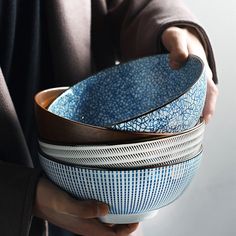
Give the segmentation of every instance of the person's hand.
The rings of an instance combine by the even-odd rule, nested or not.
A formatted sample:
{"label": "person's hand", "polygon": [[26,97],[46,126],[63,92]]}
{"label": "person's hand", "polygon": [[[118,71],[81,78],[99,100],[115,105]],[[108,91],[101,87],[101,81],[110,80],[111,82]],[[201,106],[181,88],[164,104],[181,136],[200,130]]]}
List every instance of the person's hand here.
{"label": "person's hand", "polygon": [[194,54],[198,56],[203,60],[208,78],[207,83],[207,92],[205,104],[203,111],[203,117],[206,123],[208,123],[212,116],[215,110],[216,102],[218,94],[218,88],[214,83],[212,79],[212,72],[208,64],[205,52],[200,40],[197,32],[192,28],[181,28],[172,26],[168,28],[163,32],[162,37],[162,42],[165,47],[170,53],[170,66],[175,69],[178,69],[186,60],[189,54]]}
{"label": "person's hand", "polygon": [[138,224],[120,225],[114,225],[112,226],[101,223],[97,218],[98,217],[106,215],[108,212],[108,206],[102,203],[95,201],[78,201],[69,196],[70,195],[61,190],[45,178],[41,178],[37,186],[35,204],[34,203],[33,213],[34,215],[50,222],[62,228],[72,232],[78,234],[85,236],[127,236],[137,229]]}

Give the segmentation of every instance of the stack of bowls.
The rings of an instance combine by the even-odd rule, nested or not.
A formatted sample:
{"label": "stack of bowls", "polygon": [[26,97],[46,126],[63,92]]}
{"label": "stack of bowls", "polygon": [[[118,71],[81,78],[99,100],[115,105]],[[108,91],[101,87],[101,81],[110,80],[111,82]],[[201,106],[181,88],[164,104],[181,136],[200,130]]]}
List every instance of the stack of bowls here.
{"label": "stack of bowls", "polygon": [[42,167],[49,179],[78,199],[93,199],[107,203],[109,207],[109,214],[101,218],[102,222],[118,224],[138,222],[154,216],[158,209],[169,204],[178,198],[186,189],[200,164],[202,157],[202,144],[205,126],[204,121],[200,119],[206,96],[206,80],[203,63],[198,57],[191,55],[183,67],[178,70],[173,70],[169,67],[168,56],[164,54],[139,59],[104,70],[82,81],[70,88],[55,88],[42,91],[35,96],[35,108],[39,134],[39,156]]}

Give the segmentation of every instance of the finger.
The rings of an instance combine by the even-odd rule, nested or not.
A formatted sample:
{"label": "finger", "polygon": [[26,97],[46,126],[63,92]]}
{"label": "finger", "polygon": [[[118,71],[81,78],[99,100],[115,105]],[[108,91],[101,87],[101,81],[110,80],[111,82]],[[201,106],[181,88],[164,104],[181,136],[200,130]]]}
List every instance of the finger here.
{"label": "finger", "polygon": [[109,227],[113,227],[114,225],[115,224],[108,223],[104,223],[105,226]]}
{"label": "finger", "polygon": [[[136,230],[139,224],[137,223],[131,224],[115,225],[111,227],[106,225],[107,224],[103,224],[97,220],[93,220],[93,224],[91,224],[91,220],[87,220],[88,225],[86,225],[86,223],[83,224],[86,228],[87,229],[86,234],[82,234],[85,236],[96,236],[100,235],[105,236],[127,236],[129,235]],[[84,230],[83,230],[84,232],[86,231]]]}
{"label": "finger", "polygon": [[37,194],[36,201],[37,203],[35,207],[37,211],[41,216],[46,214],[50,209],[50,213],[55,212],[55,214],[66,215],[75,217],[88,218],[95,218],[106,215],[108,212],[108,207],[106,204],[96,201],[92,200],[86,201],[79,201],[73,198],[68,194],[60,189],[49,181],[47,179],[41,178],[38,185],[37,190]]}
{"label": "finger", "polygon": [[105,236],[116,236],[116,234],[112,228],[113,227],[109,227],[102,223],[97,219],[83,219],[77,216],[70,215],[66,214],[57,214],[59,213],[52,211],[54,212],[50,212],[50,216],[48,217],[48,221],[55,225],[59,226],[59,227],[71,232],[75,234],[86,236],[100,236],[98,235]]}
{"label": "finger", "polygon": [[112,228],[107,226],[102,223],[97,219],[84,219],[69,217],[68,218],[64,217],[65,218],[58,223],[57,221],[57,225],[62,228],[67,230],[77,235],[90,236],[116,236],[116,234]]}
{"label": "finger", "polygon": [[170,53],[170,65],[173,69],[177,69],[181,67],[184,63],[188,57],[189,53],[188,48],[188,44],[187,39],[186,30],[176,27],[171,27],[164,31],[164,32],[162,36],[162,42],[163,44]]}
{"label": "finger", "polygon": [[85,236],[100,236],[98,235],[105,236],[115,236],[117,235],[113,228],[105,225],[98,220],[96,219],[87,219],[82,222],[82,224],[77,224],[76,228],[74,231],[74,233],[79,234]]}
{"label": "finger", "polygon": [[203,60],[204,64],[208,65],[208,61],[207,60],[205,51],[202,42],[201,44],[201,39],[199,34],[196,30],[191,27],[186,29],[187,31],[187,35],[188,48],[189,54],[193,54],[198,56]]}
{"label": "finger", "polygon": [[91,200],[82,201],[78,201],[74,199],[70,199],[70,201],[66,205],[67,207],[65,212],[63,213],[65,214],[85,219],[98,218],[96,217],[104,216],[107,214],[108,214],[109,209],[107,205],[103,203],[97,201]]}
{"label": "finger", "polygon": [[205,105],[203,111],[203,117],[207,125],[209,122],[215,111],[216,103],[218,95],[218,89],[211,78],[208,78],[207,92],[206,97]]}
{"label": "finger", "polygon": [[139,224],[138,223],[135,223],[131,224],[127,224],[117,225],[113,226],[114,231],[115,231],[117,236],[127,236],[129,235],[137,229]]}
{"label": "finger", "polygon": [[77,226],[73,231],[74,233],[81,234],[85,236],[96,236],[100,235],[105,236],[127,236],[129,235],[136,230],[139,224],[138,223],[125,225],[121,225],[107,226],[108,225],[102,223],[96,219],[91,220],[91,219],[87,220],[84,220],[82,224]]}

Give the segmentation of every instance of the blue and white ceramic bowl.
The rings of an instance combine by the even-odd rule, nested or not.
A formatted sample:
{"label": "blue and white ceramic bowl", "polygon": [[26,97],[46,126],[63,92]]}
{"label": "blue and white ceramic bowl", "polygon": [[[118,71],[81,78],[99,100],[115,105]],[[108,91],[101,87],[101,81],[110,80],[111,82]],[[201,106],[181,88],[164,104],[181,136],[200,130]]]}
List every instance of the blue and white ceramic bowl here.
{"label": "blue and white ceramic bowl", "polygon": [[120,130],[152,132],[179,132],[193,127],[197,122],[200,117],[204,104],[206,92],[206,81],[203,62],[196,56],[190,56],[184,66],[177,70],[170,69],[168,54],[162,54],[143,58],[115,66],[100,72],[78,83],[69,89],[60,96],[50,105],[48,110],[57,115],[71,120],[98,126],[109,127]]}
{"label": "blue and white ceramic bowl", "polygon": [[79,199],[94,199],[109,204],[109,214],[101,218],[102,222],[118,224],[138,222],[154,216],[159,208],[166,206],[176,200],[184,191],[190,183],[200,164],[202,157],[202,150],[195,156],[189,160],[178,164],[159,167],[121,170],[117,169],[112,170],[95,168],[87,168],[75,165],[69,165],[44,155],[40,155],[40,160],[42,167],[49,179],[66,191]]}

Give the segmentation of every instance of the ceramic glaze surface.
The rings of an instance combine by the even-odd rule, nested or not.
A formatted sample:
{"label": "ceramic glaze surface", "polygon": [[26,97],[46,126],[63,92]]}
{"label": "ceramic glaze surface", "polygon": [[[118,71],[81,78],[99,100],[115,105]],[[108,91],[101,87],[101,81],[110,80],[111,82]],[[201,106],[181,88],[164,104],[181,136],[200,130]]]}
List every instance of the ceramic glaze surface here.
{"label": "ceramic glaze surface", "polygon": [[[202,74],[203,66],[202,62],[196,56],[190,56],[185,65],[178,70],[172,70],[169,65],[168,55],[163,55],[151,56],[115,66],[100,72],[75,85],[58,97],[49,107],[49,111],[65,118],[76,121],[93,125],[104,126],[106,127],[129,120],[146,113],[157,109],[171,102],[189,90]],[[143,121],[138,121],[138,123],[143,123]],[[162,111],[165,113],[170,110]],[[142,128],[144,131],[146,126]]]}
{"label": "ceramic glaze surface", "polygon": [[104,170],[84,168],[80,168],[77,166],[67,165],[47,159],[47,158],[40,156],[41,165],[49,178],[60,187],[70,193],[75,197],[79,199],[95,199],[107,203],[110,207],[110,214],[133,214],[151,211],[162,207],[172,202],[181,195],[186,188],[188,186],[198,167],[202,158],[202,152],[190,160],[179,164],[155,168],[151,168],[131,170]]}
{"label": "ceramic glaze surface", "polygon": [[133,119],[129,121],[112,126],[113,129],[128,131],[151,132],[171,132],[175,133],[177,132],[184,131],[195,126],[201,116],[205,101],[207,86],[207,81],[204,73],[201,78],[192,86],[190,90],[181,96],[177,99],[163,107],[143,116]]}

